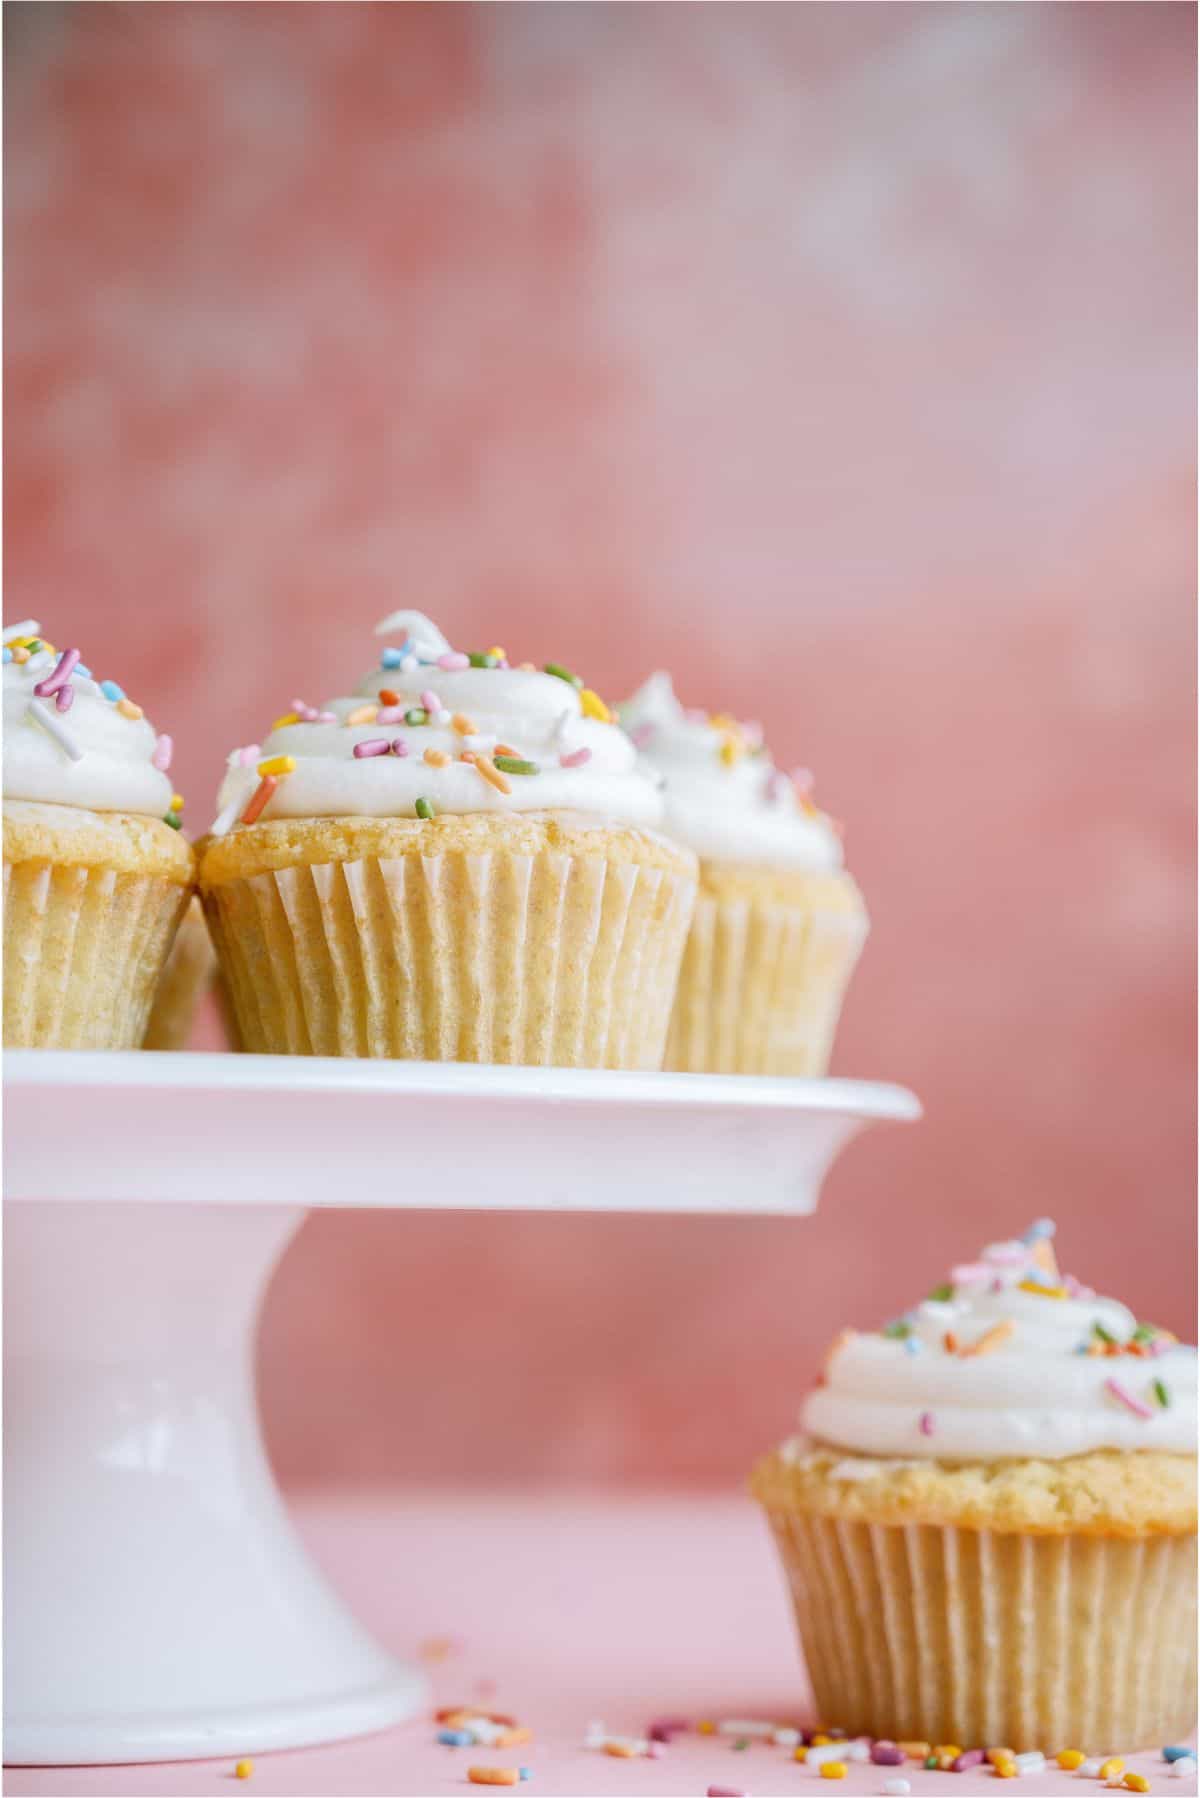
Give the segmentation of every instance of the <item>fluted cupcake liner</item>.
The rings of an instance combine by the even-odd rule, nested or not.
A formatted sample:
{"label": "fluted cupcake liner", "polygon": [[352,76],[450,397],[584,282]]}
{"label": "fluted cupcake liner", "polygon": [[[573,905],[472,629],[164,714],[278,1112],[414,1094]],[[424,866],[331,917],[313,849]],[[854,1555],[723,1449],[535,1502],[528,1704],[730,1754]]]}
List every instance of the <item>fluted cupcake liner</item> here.
{"label": "fluted cupcake liner", "polygon": [[141,1045],[158,979],[189,892],[186,886],[162,876],[107,867],[4,860],[4,1042],[7,1047],[106,1049],[132,1048]]}
{"label": "fluted cupcake liner", "polygon": [[184,912],[156,987],[142,1046],[152,1050],[182,1050],[187,1044],[199,1004],[215,975],[216,960],[200,900],[194,897]]}
{"label": "fluted cupcake liner", "polygon": [[788,877],[789,897],[777,898],[781,882],[778,876],[743,873],[725,890],[705,890],[710,871],[704,874],[682,963],[665,1058],[666,1067],[683,1071],[820,1076],[826,1072],[844,994],[869,929],[865,908],[847,876]]}
{"label": "fluted cupcake liner", "polygon": [[660,1067],[677,972],[694,896],[694,879],[661,865],[546,849],[532,854],[446,850],[288,866],[235,878],[207,888],[205,907],[245,1049],[283,1053],[625,1068]]}
{"label": "fluted cupcake liner", "polygon": [[1076,1533],[1044,1535],[920,1524],[889,1525],[796,1511],[771,1511],[770,1520],[789,1582],[797,1623],[821,1718],[851,1732],[891,1738],[1052,1751],[1072,1746],[1092,1755],[1185,1739],[1196,1716],[1196,1540],[1194,1534],[1124,1537]]}

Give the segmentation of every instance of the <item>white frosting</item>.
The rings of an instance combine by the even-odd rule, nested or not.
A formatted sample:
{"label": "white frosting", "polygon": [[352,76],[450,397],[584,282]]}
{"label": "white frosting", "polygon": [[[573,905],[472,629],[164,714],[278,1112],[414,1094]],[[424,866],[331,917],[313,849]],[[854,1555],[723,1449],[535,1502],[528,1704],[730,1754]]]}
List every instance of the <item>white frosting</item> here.
{"label": "white frosting", "polygon": [[660,671],[619,708],[620,720],[648,762],[665,777],[665,828],[706,861],[818,873],[839,870],[843,861],[841,841],[831,821],[811,804],[798,781],[780,774],[764,749],[759,728],[684,709],[676,698],[670,676]]}
{"label": "white frosting", "polygon": [[[277,756],[293,757],[296,767],[283,776],[259,817],[414,816],[419,797],[429,802],[435,813],[570,812],[623,824],[657,828],[664,813],[659,786],[617,724],[586,714],[579,687],[551,673],[507,666],[442,668],[437,658],[454,655],[435,626],[420,613],[393,613],[378,629],[391,640],[384,657],[404,656],[399,665],[375,667],[352,695],[330,700],[316,713],[273,729],[253,756],[235,751],[218,797],[218,834],[234,827],[259,785],[258,765]],[[462,757],[464,751],[489,759],[502,750],[535,767],[533,774],[501,770],[509,791],[503,792]],[[397,694],[400,704],[352,725],[347,720],[386,691]],[[403,742],[407,752],[355,757],[355,745]],[[424,708],[423,695],[432,695],[438,705],[427,723],[407,724],[403,712]],[[427,749],[449,758],[442,767],[425,760]],[[470,734],[454,726],[455,717],[472,724]]]}
{"label": "white frosting", "polygon": [[[166,816],[172,799],[172,783],[168,773],[153,763],[158,738],[148,719],[125,716],[93,677],[73,672],[66,683],[74,694],[69,709],[61,711],[53,695],[38,698],[34,689],[52,675],[60,656],[42,649],[23,662],[6,660],[3,667],[3,794],[6,799],[63,804],[94,811]],[[39,635],[35,621],[25,621],[2,632],[6,656],[12,643]]]}
{"label": "white frosting", "polygon": [[[1031,1261],[1032,1246],[1012,1241],[990,1246],[973,1266],[954,1270],[952,1297],[926,1300],[890,1330],[908,1329],[908,1336],[849,1332],[836,1344],[827,1363],[824,1383],[810,1394],[802,1410],[803,1429],[823,1443],[873,1456],[968,1461],[1032,1458],[1056,1459],[1102,1449],[1192,1452],[1196,1447],[1196,1350],[1160,1338],[1147,1344],[1152,1353],[1088,1353],[1089,1345],[1103,1343],[1096,1326],[1122,1346],[1128,1343],[1138,1325],[1128,1308],[1067,1280],[1063,1297],[1042,1296],[1021,1287],[1029,1277],[1054,1280]],[[995,1326],[1012,1326],[990,1353],[962,1354]],[[1160,1381],[1170,1402],[1164,1407],[1153,1387]]]}

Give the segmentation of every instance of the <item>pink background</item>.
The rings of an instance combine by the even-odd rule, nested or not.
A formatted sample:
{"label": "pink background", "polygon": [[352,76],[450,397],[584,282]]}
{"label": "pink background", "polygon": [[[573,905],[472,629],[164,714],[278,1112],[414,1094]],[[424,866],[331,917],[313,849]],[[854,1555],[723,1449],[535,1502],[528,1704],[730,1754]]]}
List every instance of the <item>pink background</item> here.
{"label": "pink background", "polygon": [[114,6],[8,8],[6,432],[8,603],[127,686],[174,735],[190,825],[203,829],[224,755],[291,700],[343,691],[371,659],[373,620],[401,603],[431,610],[456,641],[573,663],[611,698],[666,663],[688,699],[762,718],[781,761],[813,765],[875,916],[835,1058],[840,1071],[909,1082],[927,1102],[923,1126],[878,1133],[850,1152],[812,1222],[331,1215],[310,1223],[280,1272],[264,1324],[264,1399],[276,1461],[293,1483],[357,1477],[736,1482],[753,1454],[784,1430],[834,1328],[888,1316],[985,1238],[1055,1214],[1069,1265],[1163,1324],[1194,1329],[1194,11],[1181,7]]}

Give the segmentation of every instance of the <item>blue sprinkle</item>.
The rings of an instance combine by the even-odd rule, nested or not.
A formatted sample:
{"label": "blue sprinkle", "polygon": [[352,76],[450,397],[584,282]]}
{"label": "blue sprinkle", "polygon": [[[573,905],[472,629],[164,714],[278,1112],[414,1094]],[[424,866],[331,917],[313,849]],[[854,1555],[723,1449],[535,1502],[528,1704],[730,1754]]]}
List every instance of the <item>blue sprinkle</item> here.
{"label": "blue sprinkle", "polygon": [[915,1355],[921,1352],[922,1345],[919,1339],[913,1335],[905,1338],[903,1344],[904,1352],[910,1356]]}
{"label": "blue sprinkle", "polygon": [[518,1767],[518,1774],[521,1781],[529,1780],[532,1776],[532,1769],[526,1766]]}
{"label": "blue sprinkle", "polygon": [[382,651],[381,660],[381,665],[384,669],[398,667],[402,659],[402,655],[399,650],[392,648],[386,648]]}
{"label": "blue sprinkle", "polygon": [[114,681],[107,679],[99,683],[100,690],[106,698],[115,703],[125,698],[124,690]]}
{"label": "blue sprinkle", "polygon": [[1041,1239],[1053,1238],[1056,1233],[1056,1226],[1053,1220],[1046,1218],[1042,1218],[1035,1221],[1020,1239],[1024,1244],[1029,1245]]}
{"label": "blue sprinkle", "polygon": [[3,652],[3,662],[6,664],[12,662],[13,658],[11,649],[7,647],[4,647]]}
{"label": "blue sprinkle", "polygon": [[73,674],[81,676],[85,678],[92,678],[92,674],[90,668],[79,662],[74,667]]}
{"label": "blue sprinkle", "polygon": [[469,1731],[456,1729],[444,1729],[439,1731],[436,1738],[437,1742],[444,1745],[457,1747],[470,1745],[474,1739]]}
{"label": "blue sprinkle", "polygon": [[1188,1745],[1168,1746],[1162,1749],[1163,1758],[1170,1764],[1185,1758],[1195,1758],[1196,1751]]}

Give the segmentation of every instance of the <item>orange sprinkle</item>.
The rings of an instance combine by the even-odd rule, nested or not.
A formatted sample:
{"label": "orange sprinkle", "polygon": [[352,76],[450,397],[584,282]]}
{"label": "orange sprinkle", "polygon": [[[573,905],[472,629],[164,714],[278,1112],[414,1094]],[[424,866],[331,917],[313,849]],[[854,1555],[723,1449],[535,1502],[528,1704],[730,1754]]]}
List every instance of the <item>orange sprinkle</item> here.
{"label": "orange sprinkle", "polygon": [[522,759],[518,751],[508,744],[498,743],[493,751],[493,755],[501,755],[515,759]]}
{"label": "orange sprinkle", "polygon": [[345,721],[347,726],[352,726],[364,723],[374,722],[377,716],[378,706],[374,704],[368,704],[357,708],[347,716]]}
{"label": "orange sprinkle", "polygon": [[21,646],[16,646],[12,648],[12,657],[14,662],[18,664],[26,662],[30,659],[30,652],[27,647]]}
{"label": "orange sprinkle", "polygon": [[986,1761],[993,1766],[1002,1761],[1008,1761],[1014,1759],[1014,1751],[1005,1746],[989,1748],[986,1752]]}
{"label": "orange sprinkle", "polygon": [[400,695],[393,690],[389,689],[381,689],[379,695],[379,699],[382,704],[389,707],[398,705],[400,702]]}
{"label": "orange sprinkle", "polygon": [[430,747],[424,753],[424,761],[429,765],[440,768],[446,766],[451,758],[445,752]]}
{"label": "orange sprinkle", "polygon": [[245,824],[252,824],[257,820],[277,788],[280,777],[269,775],[263,777],[242,815],[241,822]]}
{"label": "orange sprinkle", "polygon": [[517,1768],[483,1767],[476,1766],[468,1768],[468,1778],[470,1782],[483,1785],[508,1786],[518,1784],[519,1773]]}
{"label": "orange sprinkle", "polygon": [[477,734],[477,728],[475,722],[466,715],[459,713],[455,713],[451,720],[452,727],[456,733],[464,736]]}
{"label": "orange sprinkle", "polygon": [[529,1727],[519,1726],[506,1730],[495,1738],[493,1745],[499,1748],[508,1748],[526,1744],[533,1741],[533,1732]]}
{"label": "orange sprinkle", "polygon": [[950,1331],[946,1331],[943,1337],[943,1345],[946,1352],[950,1354],[955,1354],[958,1349],[958,1344],[956,1335]]}
{"label": "orange sprinkle", "polygon": [[988,1354],[994,1351],[1013,1334],[1015,1326],[1012,1320],[1004,1320],[988,1330],[973,1343],[960,1350],[961,1358],[970,1358]]}
{"label": "orange sprinkle", "polygon": [[481,776],[499,791],[505,794],[511,794],[511,785],[506,776],[493,765],[485,756],[473,757],[474,765]]}
{"label": "orange sprinkle", "polygon": [[120,714],[129,719],[136,721],[143,718],[143,709],[139,706],[126,698],[122,698],[117,704],[116,709]]}
{"label": "orange sprinkle", "polygon": [[604,1746],[604,1752],[615,1758],[635,1758],[635,1750],[626,1743],[614,1741],[607,1741]]}

